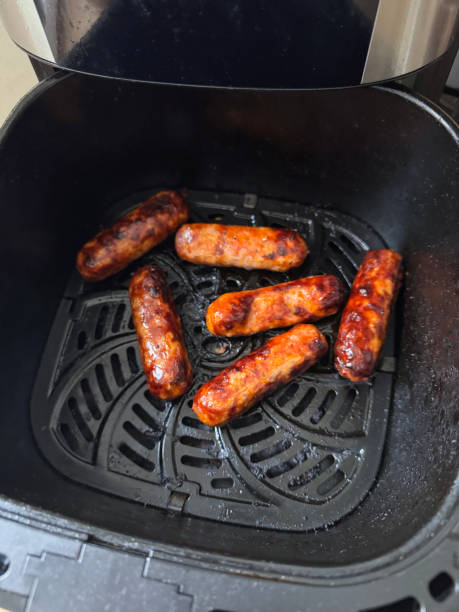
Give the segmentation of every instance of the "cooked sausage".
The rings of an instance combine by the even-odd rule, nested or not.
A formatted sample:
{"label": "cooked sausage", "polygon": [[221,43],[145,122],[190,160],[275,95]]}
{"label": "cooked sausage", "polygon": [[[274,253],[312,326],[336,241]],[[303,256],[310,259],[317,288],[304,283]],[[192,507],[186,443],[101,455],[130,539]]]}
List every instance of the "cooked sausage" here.
{"label": "cooked sausage", "polygon": [[82,277],[87,281],[100,281],[120,271],[133,261],[161,242],[171,234],[183,223],[188,219],[189,213],[188,204],[182,195],[174,191],[162,191],[153,196],[116,222],[112,227],[103,230],[83,246],[77,256],[77,268]]}
{"label": "cooked sausage", "polygon": [[181,258],[194,263],[206,265],[230,267],[230,266],[248,269],[265,269],[277,271],[284,271],[302,264],[308,252],[308,248],[305,242],[298,232],[288,229],[280,229],[265,227],[256,227],[198,223],[183,225],[176,234],[175,243],[176,251]]}
{"label": "cooked sausage", "polygon": [[192,371],[184,341],[180,319],[176,312],[172,296],[166,281],[165,273],[159,268],[151,265],[138,269],[130,281],[129,292],[133,320],[137,334],[143,366],[146,375],[148,386],[152,394],[161,399],[173,399],[183,394],[189,387],[192,381]]}
{"label": "cooked sausage", "polygon": [[304,278],[272,286],[251,290],[223,294],[210,304],[207,311],[206,320],[207,326],[210,332],[216,335],[228,337],[253,334],[273,328],[290,326],[301,322],[314,321],[336,313],[343,300],[343,285],[337,277],[329,275],[322,275]]}
{"label": "cooked sausage", "polygon": [[206,383],[200,388],[194,398],[192,408],[202,422],[212,426],[221,426],[240,415],[261,400],[265,396],[304,372],[324,355],[328,348],[326,340],[319,330],[313,325],[299,324],[288,331],[269,340],[259,348],[220,372],[217,376]]}
{"label": "cooked sausage", "polygon": [[393,250],[373,250],[366,254],[354,280],[348,301],[345,307],[341,319],[335,349],[335,366],[340,375],[356,382],[367,380],[374,369],[385,339],[391,309],[396,299],[401,280],[402,270],[402,256]]}

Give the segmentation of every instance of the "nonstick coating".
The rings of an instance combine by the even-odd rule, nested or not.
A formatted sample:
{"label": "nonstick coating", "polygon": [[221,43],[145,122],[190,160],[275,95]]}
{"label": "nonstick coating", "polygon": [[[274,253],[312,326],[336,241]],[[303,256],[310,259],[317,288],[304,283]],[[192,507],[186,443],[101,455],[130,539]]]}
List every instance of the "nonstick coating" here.
{"label": "nonstick coating", "polygon": [[[458,469],[457,438],[459,308],[457,302],[459,259],[457,188],[458,145],[456,128],[440,114],[406,95],[381,89],[361,89],[315,93],[259,93],[137,85],[73,75],[46,81],[18,108],[4,130],[0,146],[0,201],[2,205],[2,349],[0,369],[2,395],[0,460],[1,494],[90,524],[148,540],[247,559],[294,564],[302,573],[312,566],[326,566],[336,573],[341,565],[397,554],[396,549],[418,534],[417,546],[426,542],[441,527],[455,500],[454,482]],[[107,495],[68,480],[54,470],[38,450],[29,424],[32,387],[48,335],[78,249],[110,206],[121,199],[153,185],[178,186],[217,192],[248,193],[332,209],[352,216],[374,228],[384,242],[403,253],[407,273],[397,312],[399,344],[396,348],[397,366],[386,442],[381,467],[373,488],[358,508],[329,529],[299,534],[250,528],[167,513]]]}

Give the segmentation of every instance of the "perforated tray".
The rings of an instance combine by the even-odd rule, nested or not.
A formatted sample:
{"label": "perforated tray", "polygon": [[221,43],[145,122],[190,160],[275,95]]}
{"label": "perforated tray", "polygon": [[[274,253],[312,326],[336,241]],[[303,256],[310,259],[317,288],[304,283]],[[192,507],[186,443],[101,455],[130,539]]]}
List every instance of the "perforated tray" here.
{"label": "perforated tray", "polygon": [[[138,502],[193,516],[255,527],[285,530],[303,530],[323,527],[340,519],[358,505],[374,482],[381,459],[390,404],[392,373],[379,371],[367,383],[355,384],[339,377],[332,367],[333,342],[339,320],[339,314],[316,324],[329,340],[330,350],[322,362],[224,428],[212,429],[200,423],[190,408],[196,388],[229,363],[253,349],[279,330],[247,338],[217,339],[208,332],[204,322],[207,305],[222,292],[256,287],[323,272],[340,276],[348,289],[366,250],[386,247],[379,236],[368,226],[351,217],[328,209],[243,195],[190,192],[191,220],[292,227],[302,233],[311,251],[302,267],[285,273],[194,266],[177,258],[171,238],[121,273],[99,284],[85,284],[74,270],[49,336],[33,393],[31,409],[33,430],[40,448],[52,465],[71,479]],[[130,311],[127,287],[134,269],[151,262],[165,269],[182,322],[194,373],[193,387],[185,396],[172,402],[159,401],[149,394],[141,367]],[[107,225],[151,194],[152,190],[119,203],[102,222]],[[393,364],[394,339],[392,325],[384,348],[385,366]]]}

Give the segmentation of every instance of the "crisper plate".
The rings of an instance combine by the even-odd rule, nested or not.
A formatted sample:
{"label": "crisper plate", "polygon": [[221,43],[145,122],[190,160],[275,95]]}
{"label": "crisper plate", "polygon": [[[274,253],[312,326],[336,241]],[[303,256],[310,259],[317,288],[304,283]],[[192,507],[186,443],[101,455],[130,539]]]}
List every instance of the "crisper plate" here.
{"label": "crisper plate", "polygon": [[[171,238],[123,271],[99,284],[85,284],[75,270],[70,271],[70,282],[53,324],[34,389],[31,408],[33,431],[43,453],[58,471],[74,480],[118,496],[192,516],[260,528],[299,531],[324,527],[343,517],[359,504],[375,481],[382,454],[391,397],[394,340],[392,324],[384,349],[384,371],[379,371],[366,383],[355,384],[339,377],[332,367],[333,342],[339,321],[339,314],[317,323],[330,343],[330,353],[316,366],[225,427],[213,429],[200,423],[190,408],[196,388],[234,360],[247,353],[280,330],[246,338],[218,339],[209,333],[205,325],[206,306],[223,292],[253,288],[320,273],[339,275],[348,289],[366,250],[386,247],[376,232],[356,219],[329,209],[244,195],[190,192],[191,221],[281,226],[297,229],[306,239],[311,251],[302,267],[286,273],[197,266],[178,259]],[[150,396],[141,367],[127,290],[130,277],[137,268],[152,262],[166,272],[182,322],[195,380],[188,394],[174,401],[160,401]],[[150,195],[153,190],[117,204],[102,223],[109,224]]]}

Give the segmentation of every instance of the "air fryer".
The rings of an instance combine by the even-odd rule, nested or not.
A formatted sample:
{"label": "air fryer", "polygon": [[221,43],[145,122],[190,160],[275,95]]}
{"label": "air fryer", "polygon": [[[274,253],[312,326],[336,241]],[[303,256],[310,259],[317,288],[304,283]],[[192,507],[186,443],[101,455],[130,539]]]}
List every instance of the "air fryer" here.
{"label": "air fryer", "polygon": [[[61,74],[42,82],[17,108],[3,129],[0,144],[0,199],[3,209],[1,318],[2,322],[0,485],[3,508],[21,520],[39,515],[43,525],[67,526],[104,546],[166,560],[196,610],[280,609],[281,604],[304,610],[320,600],[327,610],[361,610],[391,603],[393,611],[457,605],[453,583],[459,578],[452,536],[457,518],[457,455],[459,228],[457,199],[458,127],[436,107],[410,94],[382,87],[314,92],[261,92],[151,85]],[[368,383],[352,384],[334,372],[331,352],[314,368],[224,428],[210,429],[197,421],[190,407],[195,387],[268,336],[217,340],[206,331],[203,319],[207,304],[223,291],[255,287],[309,274],[334,273],[348,289],[366,250],[391,247],[404,254],[405,278],[377,371]],[[301,268],[288,274],[193,266],[177,259],[170,239],[118,274],[98,284],[85,284],[75,271],[75,254],[86,239],[162,187],[188,189],[192,220],[292,227],[302,232],[312,251]],[[138,266],[152,261],[165,269],[182,320],[195,376],[194,387],[178,401],[160,402],[148,393],[140,363],[127,292],[130,275]],[[339,316],[317,323],[333,346]]]}

